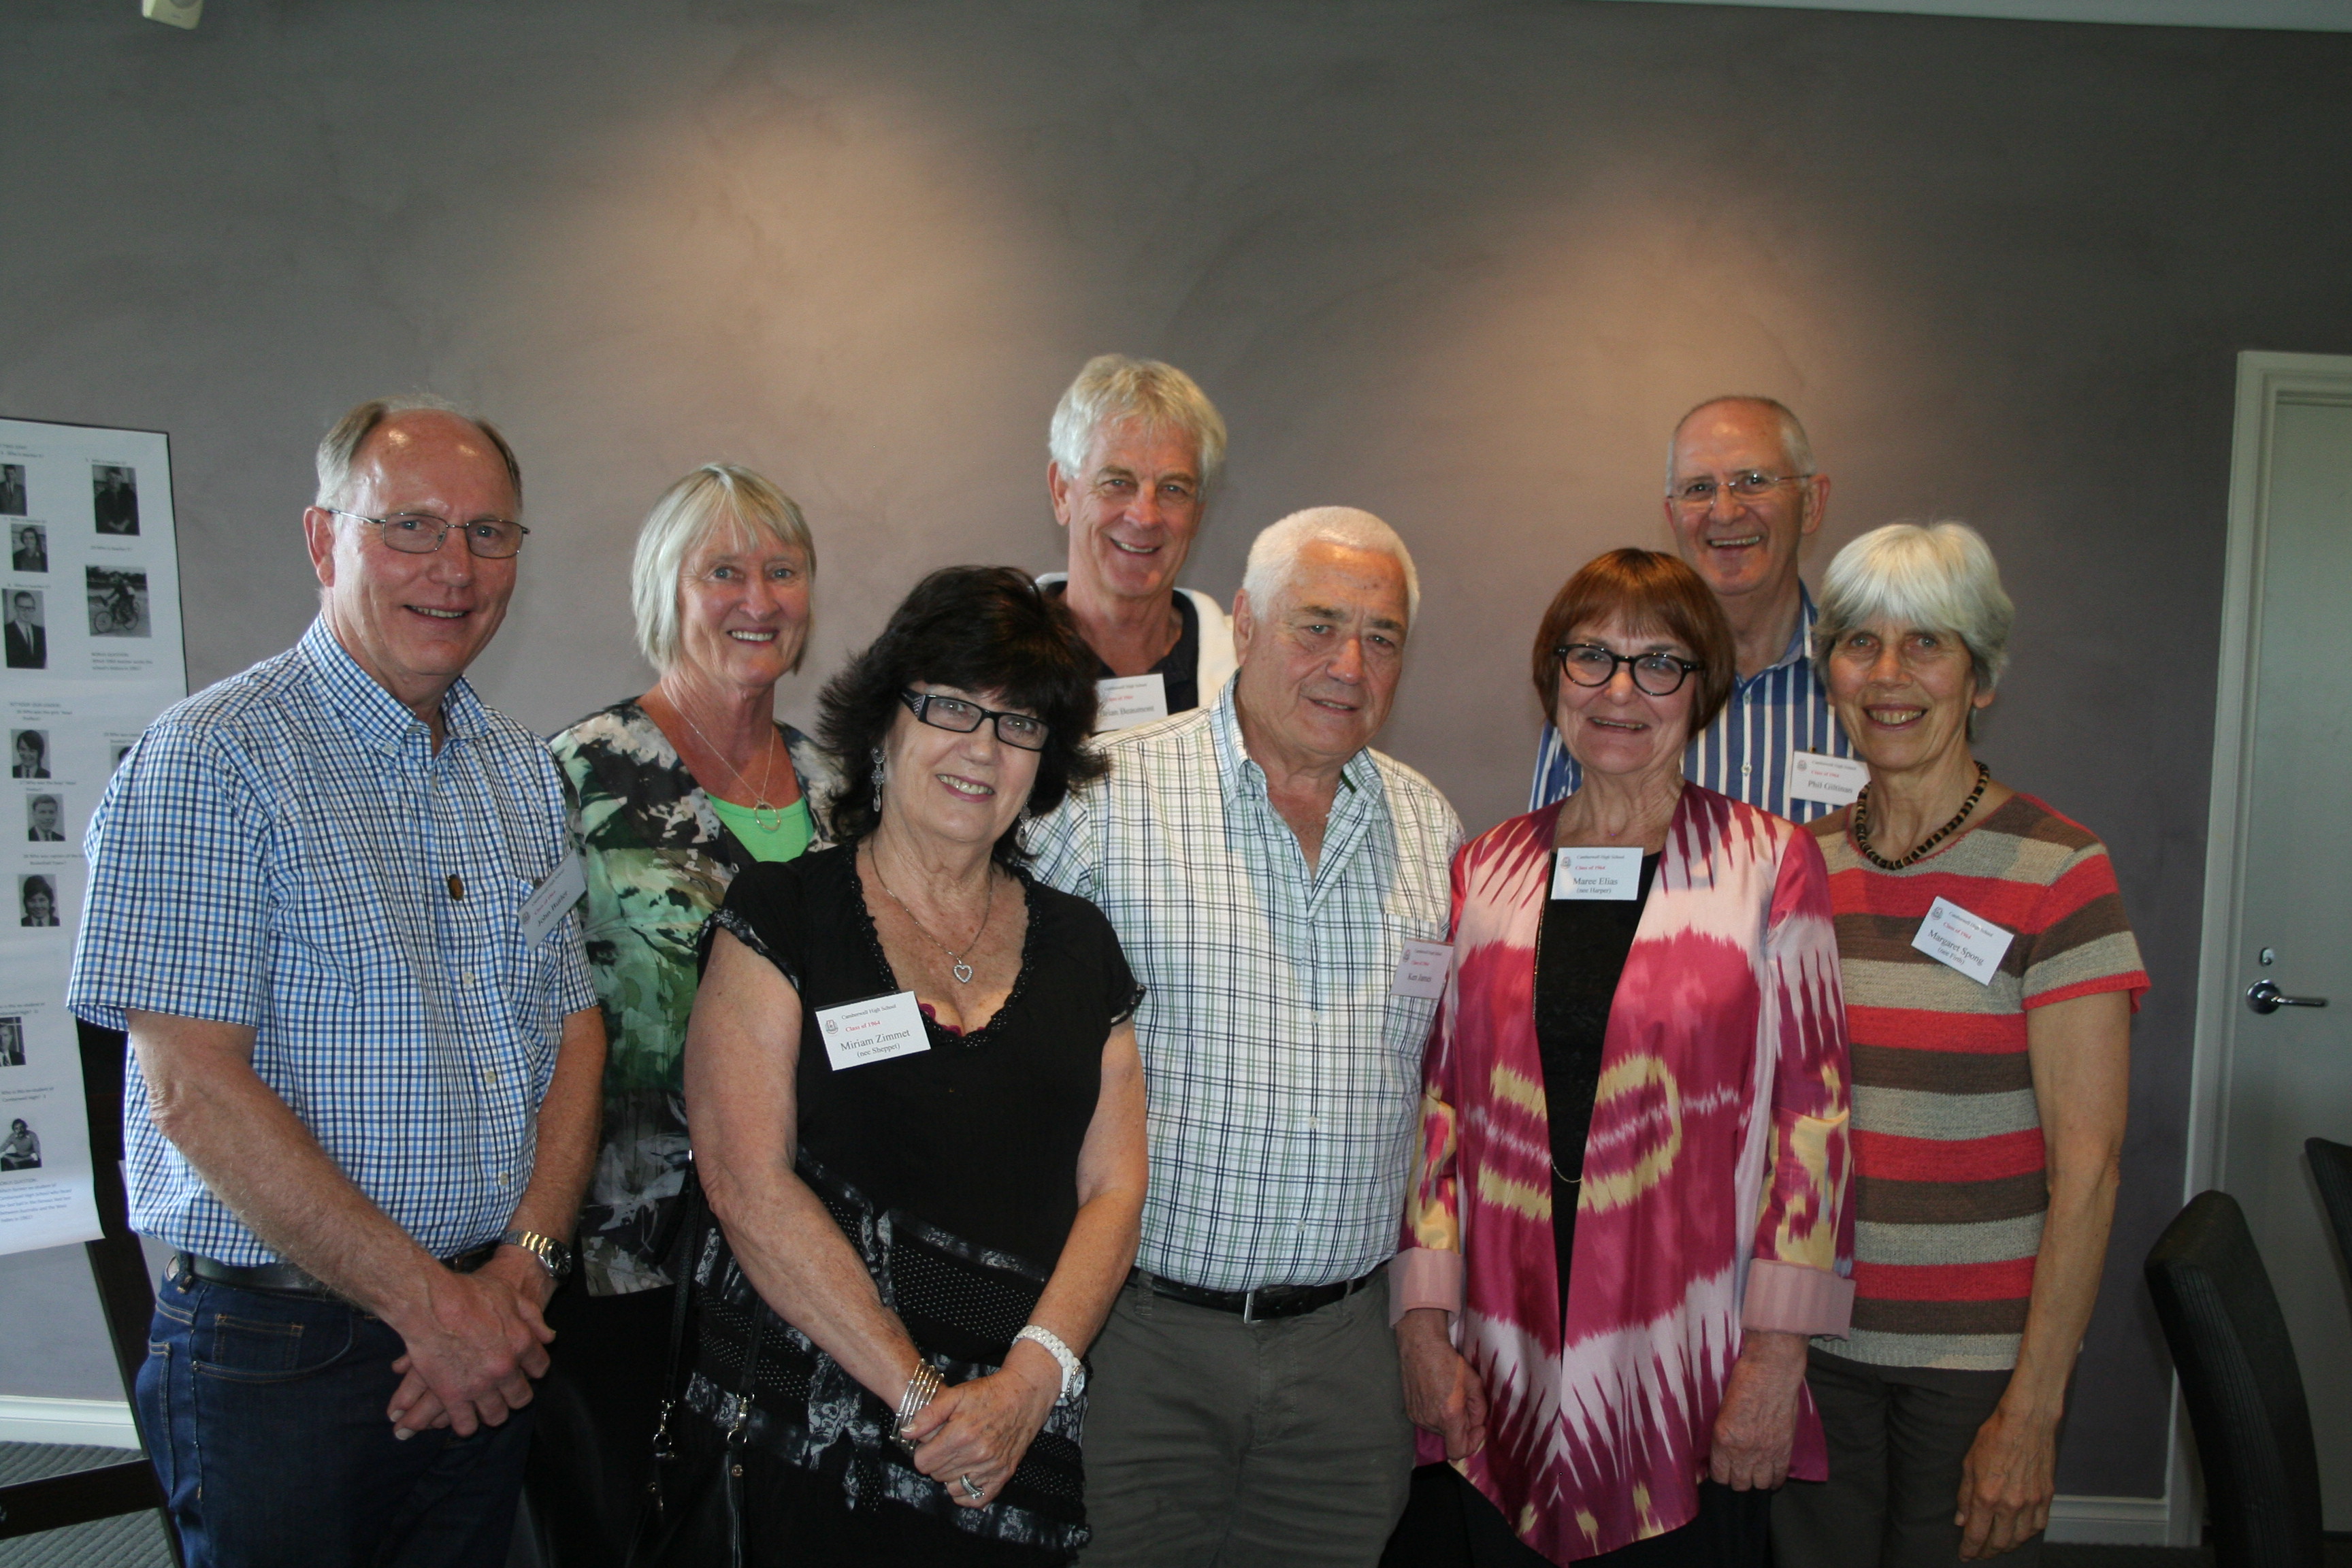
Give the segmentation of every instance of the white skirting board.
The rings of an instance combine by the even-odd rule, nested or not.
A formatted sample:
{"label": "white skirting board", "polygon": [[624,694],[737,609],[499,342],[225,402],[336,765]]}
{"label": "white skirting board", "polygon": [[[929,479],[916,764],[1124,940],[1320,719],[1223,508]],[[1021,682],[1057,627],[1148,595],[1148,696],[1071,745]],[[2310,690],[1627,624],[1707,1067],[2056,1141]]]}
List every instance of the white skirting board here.
{"label": "white skirting board", "polygon": [[13,1395],[0,1395],[0,1441],[104,1447],[136,1450],[140,1446],[130,1407],[125,1402]]}
{"label": "white skirting board", "polygon": [[[122,1402],[0,1395],[0,1441],[100,1446],[135,1450],[139,1446],[129,1406]],[[2063,1542],[2163,1545],[2167,1541],[2168,1512],[2166,1499],[2061,1496],[2054,1500],[2047,1539]]]}
{"label": "white skirting board", "polygon": [[2169,1504],[2165,1498],[2104,1497],[2060,1495],[2054,1499],[2046,1540],[2063,1542],[2163,1546],[2169,1543]]}

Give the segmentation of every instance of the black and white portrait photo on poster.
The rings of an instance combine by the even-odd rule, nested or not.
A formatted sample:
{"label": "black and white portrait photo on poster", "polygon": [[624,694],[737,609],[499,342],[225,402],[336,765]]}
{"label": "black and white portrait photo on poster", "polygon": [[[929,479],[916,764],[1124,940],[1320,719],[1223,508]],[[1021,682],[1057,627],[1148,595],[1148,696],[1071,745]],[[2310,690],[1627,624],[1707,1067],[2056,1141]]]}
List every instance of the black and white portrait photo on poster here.
{"label": "black and white portrait photo on poster", "polygon": [[92,477],[94,510],[96,532],[104,535],[134,536],[140,532],[135,472],[131,467],[108,464],[92,464]]}
{"label": "black and white portrait photo on poster", "polygon": [[5,629],[5,665],[8,668],[42,669],[47,667],[45,608],[41,591],[16,587],[7,591]]}
{"label": "black and white portrait photo on poster", "polygon": [[19,573],[47,573],[47,531],[43,524],[19,523],[10,526],[10,546],[13,571]]}
{"label": "black and white portrait photo on poster", "polygon": [[148,579],[145,570],[91,566],[85,568],[90,633],[94,637],[150,637]]}
{"label": "black and white portrait photo on poster", "polygon": [[46,731],[32,729],[12,731],[12,776],[22,779],[47,779],[50,777],[48,736]]}
{"label": "black and white portrait photo on poster", "polygon": [[0,1137],[0,1173],[40,1169],[42,1164],[39,1138],[23,1117],[10,1119],[5,1135]]}
{"label": "black and white portrait photo on poster", "polygon": [[21,516],[27,512],[26,469],[24,464],[0,463],[0,515]]}
{"label": "black and white portrait photo on poster", "polygon": [[23,1067],[26,1061],[23,1024],[21,1016],[0,1016],[0,1068]]}
{"label": "black and white portrait photo on poster", "polygon": [[111,747],[111,769],[119,770],[124,759],[131,751],[133,742],[118,742]]}
{"label": "black and white portrait photo on poster", "polygon": [[62,799],[56,794],[36,794],[27,798],[27,840],[36,843],[60,843],[65,841]]}
{"label": "black and white portrait photo on poster", "polygon": [[20,926],[29,928],[58,927],[58,899],[54,878],[47,875],[35,874],[20,876]]}

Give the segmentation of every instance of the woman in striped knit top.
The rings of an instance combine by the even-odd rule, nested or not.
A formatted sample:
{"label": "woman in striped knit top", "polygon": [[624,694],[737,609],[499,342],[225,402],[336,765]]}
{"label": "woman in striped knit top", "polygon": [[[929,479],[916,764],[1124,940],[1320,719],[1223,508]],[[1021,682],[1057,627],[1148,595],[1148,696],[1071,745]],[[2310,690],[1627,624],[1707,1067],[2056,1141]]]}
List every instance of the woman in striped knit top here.
{"label": "woman in striped knit top", "polygon": [[1812,652],[1840,720],[1871,774],[1855,805],[1811,824],[1829,868],[1852,1049],[1855,1298],[1849,1340],[1813,1343],[1808,1377],[1829,1445],[1829,1480],[1790,1483],[1775,1503],[1774,1544],[1780,1568],[1905,1568],[2013,1553],[2012,1563],[2034,1560],[2053,1495],[2056,1431],[2068,1381],[2098,1289],[2114,1205],[2126,1105],[2129,1019],[2147,984],[2105,847],[2084,827],[1993,778],[1969,750],[1974,713],[1993,700],[2012,614],[1985,542],[1963,523],[1889,524],[1849,543],[1827,571]]}

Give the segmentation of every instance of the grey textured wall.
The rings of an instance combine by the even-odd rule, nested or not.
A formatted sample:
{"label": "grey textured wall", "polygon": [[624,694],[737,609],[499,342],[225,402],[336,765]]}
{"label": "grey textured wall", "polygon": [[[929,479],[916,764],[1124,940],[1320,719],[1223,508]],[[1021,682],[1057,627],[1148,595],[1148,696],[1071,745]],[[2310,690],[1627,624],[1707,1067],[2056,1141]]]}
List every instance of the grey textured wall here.
{"label": "grey textured wall", "polygon": [[[509,626],[478,670],[488,696],[551,729],[647,682],[629,648],[622,575],[635,520],[668,478],[708,457],[773,472],[805,504],[820,536],[819,634],[782,706],[804,714],[817,679],[925,568],[959,560],[1043,566],[1059,543],[1042,496],[1044,423],[1062,383],[1087,353],[1137,351],[1189,367],[1233,427],[1232,484],[1219,500],[1191,580],[1228,594],[1256,527],[1303,504],[1349,501],[1381,512],[1415,544],[1428,585],[1389,748],[1439,782],[1475,829],[1522,802],[1537,716],[1524,646],[1557,583],[1600,549],[1654,543],[1661,443],[1675,416],[1723,389],[1776,393],[1805,413],[1834,489],[1824,549],[1895,516],[1962,515],[1984,528],[2021,610],[2014,670],[1984,748],[2004,776],[2108,837],[2156,980],[2139,1030],[2124,1203],[2105,1294],[2084,1361],[2061,1486],[2073,1493],[2162,1491],[2166,1373],[2137,1260],[2179,1200],[2234,353],[2243,347],[2352,352],[2352,38],[1546,1],[772,4],[768,0],[217,0],[193,36],[137,21],[129,0],[16,0],[0,24],[0,414],[163,428],[173,437],[193,678],[200,685],[289,642],[310,612],[297,524],[309,447],[328,420],[360,395],[432,387],[491,411],[517,438],[537,531]],[[0,1275],[0,1316],[88,1313],[89,1354],[13,1335],[0,1344],[0,1391],[111,1392],[91,1312],[60,1284],[71,1272],[14,1259]]]}

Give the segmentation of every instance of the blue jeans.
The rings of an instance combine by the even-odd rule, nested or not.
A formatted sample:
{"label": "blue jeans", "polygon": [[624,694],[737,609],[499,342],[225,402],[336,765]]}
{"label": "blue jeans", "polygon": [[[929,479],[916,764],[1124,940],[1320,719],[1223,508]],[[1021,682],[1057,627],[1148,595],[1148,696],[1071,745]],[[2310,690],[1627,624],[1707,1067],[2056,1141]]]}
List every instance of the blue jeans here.
{"label": "blue jeans", "polygon": [[159,1293],[146,1362],[136,1383],[139,1409],[190,1568],[501,1568],[509,1551],[531,1426],[530,1407],[465,1439],[444,1428],[398,1442],[385,1411],[399,1383],[390,1366],[405,1350],[400,1336],[380,1320],[341,1302],[240,1289],[194,1279],[176,1259]]}

